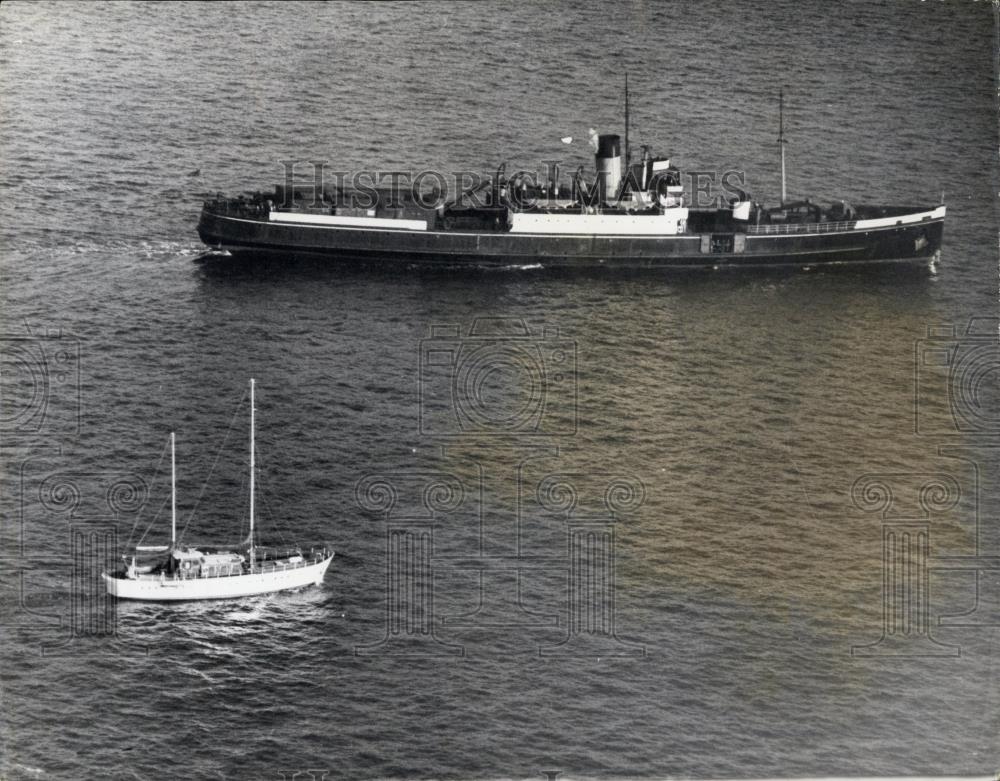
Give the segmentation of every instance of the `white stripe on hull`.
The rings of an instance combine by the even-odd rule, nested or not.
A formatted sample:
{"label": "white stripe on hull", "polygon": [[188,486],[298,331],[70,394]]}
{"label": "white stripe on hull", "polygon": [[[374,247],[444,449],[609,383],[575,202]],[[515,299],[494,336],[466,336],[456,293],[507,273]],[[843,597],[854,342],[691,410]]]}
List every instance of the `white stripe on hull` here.
{"label": "white stripe on hull", "polygon": [[342,216],[295,212],[272,212],[268,216],[269,221],[275,223],[292,223],[299,224],[356,227],[364,227],[414,230],[423,231],[427,229],[427,220],[418,220],[387,218]]}
{"label": "white stripe on hull", "polygon": [[303,566],[240,575],[216,577],[176,579],[169,577],[144,576],[139,579],[117,578],[102,572],[107,587],[107,593],[120,599],[159,601],[172,601],[226,599],[257,595],[321,584],[333,556],[320,562]]}
{"label": "white stripe on hull", "polygon": [[855,221],[854,230],[864,230],[873,228],[892,227],[898,225],[910,224],[922,222],[926,219],[936,220],[944,218],[946,213],[946,206],[940,206],[932,211],[915,213],[891,217],[860,220]]}

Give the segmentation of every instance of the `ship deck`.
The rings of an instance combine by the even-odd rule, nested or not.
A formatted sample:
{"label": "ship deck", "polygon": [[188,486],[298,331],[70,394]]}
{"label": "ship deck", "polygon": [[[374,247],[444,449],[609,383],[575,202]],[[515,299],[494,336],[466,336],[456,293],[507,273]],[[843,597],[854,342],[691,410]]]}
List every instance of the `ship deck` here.
{"label": "ship deck", "polygon": [[811,265],[819,263],[841,263],[903,261],[928,262],[941,248],[945,207],[856,207],[854,219],[813,222],[736,224],[732,220],[709,222],[707,214],[691,210],[685,231],[660,235],[654,233],[544,232],[466,229],[408,225],[410,220],[379,219],[377,224],[340,224],[321,214],[312,222],[304,211],[286,212],[230,201],[205,203],[198,231],[207,245],[236,254],[321,256],[331,260],[392,261],[426,265],[522,265],[538,263],[548,267],[606,266],[610,267]]}

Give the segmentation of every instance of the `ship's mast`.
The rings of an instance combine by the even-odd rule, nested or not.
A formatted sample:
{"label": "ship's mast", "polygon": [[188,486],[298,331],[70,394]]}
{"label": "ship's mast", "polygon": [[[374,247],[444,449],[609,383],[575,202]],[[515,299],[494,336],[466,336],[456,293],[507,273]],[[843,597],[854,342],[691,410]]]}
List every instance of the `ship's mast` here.
{"label": "ship's mast", "polygon": [[626,71],[625,76],[625,151],[626,177],[628,173],[631,160],[631,151],[629,141],[629,127],[630,123],[629,108],[628,74]]}
{"label": "ship's mast", "polygon": [[176,544],[176,480],[175,457],[175,433],[171,431],[171,550],[173,550]]}
{"label": "ship's mast", "polygon": [[779,89],[779,133],[778,142],[780,153],[781,175],[781,205],[783,206],[786,200],[786,174],[785,151],[786,140],[783,133],[783,89]]}
{"label": "ship's mast", "polygon": [[250,544],[249,552],[250,564],[250,571],[253,571],[255,551],[254,550],[254,529],[255,475],[255,420],[254,397],[254,379],[250,379],[250,485],[250,503],[249,510]]}

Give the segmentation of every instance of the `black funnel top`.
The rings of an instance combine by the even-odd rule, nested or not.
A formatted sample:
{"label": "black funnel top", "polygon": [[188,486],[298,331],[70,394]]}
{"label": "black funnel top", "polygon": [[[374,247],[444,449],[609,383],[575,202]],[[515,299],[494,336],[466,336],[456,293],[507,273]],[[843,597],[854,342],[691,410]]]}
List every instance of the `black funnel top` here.
{"label": "black funnel top", "polygon": [[596,156],[599,158],[611,158],[620,156],[620,136],[616,134],[608,134],[598,136],[598,150]]}

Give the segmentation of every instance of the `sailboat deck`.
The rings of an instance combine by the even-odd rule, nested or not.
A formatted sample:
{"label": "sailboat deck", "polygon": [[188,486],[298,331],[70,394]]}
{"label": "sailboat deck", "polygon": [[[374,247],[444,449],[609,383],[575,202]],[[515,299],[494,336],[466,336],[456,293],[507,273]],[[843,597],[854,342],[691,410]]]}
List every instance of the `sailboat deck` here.
{"label": "sailboat deck", "polygon": [[258,562],[251,571],[244,562],[234,561],[228,564],[214,565],[196,564],[188,569],[181,568],[170,572],[162,570],[158,572],[137,572],[130,575],[126,573],[116,573],[115,578],[145,581],[181,581],[244,576],[283,572],[303,568],[322,562],[330,554],[325,550],[313,551],[307,556],[298,555],[289,558]]}

